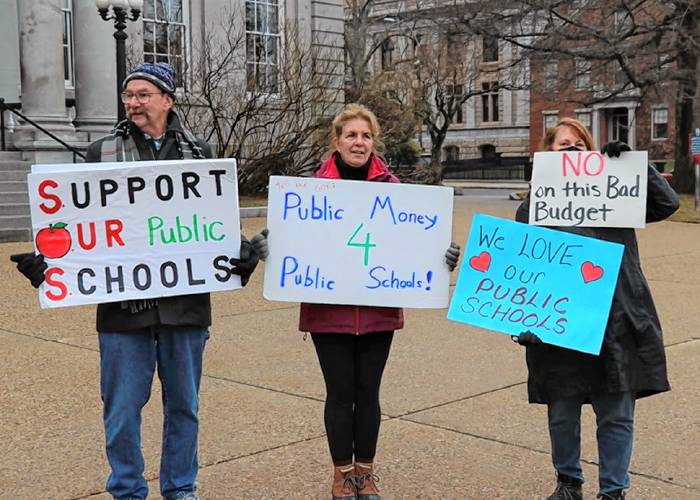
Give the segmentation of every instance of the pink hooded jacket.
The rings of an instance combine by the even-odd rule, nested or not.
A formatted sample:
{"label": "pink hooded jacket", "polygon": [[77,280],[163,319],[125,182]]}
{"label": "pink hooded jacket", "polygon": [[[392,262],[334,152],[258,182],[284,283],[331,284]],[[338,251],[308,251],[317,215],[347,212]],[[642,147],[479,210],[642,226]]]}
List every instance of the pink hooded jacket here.
{"label": "pink hooded jacket", "polygon": [[[403,312],[402,308],[366,306],[302,303],[300,309],[299,331],[316,333],[342,333],[359,335],[374,332],[391,331],[403,328]],[[388,167],[380,157],[372,155],[367,181],[399,183],[399,180],[390,171]],[[314,174],[317,178],[340,179],[333,152]]]}

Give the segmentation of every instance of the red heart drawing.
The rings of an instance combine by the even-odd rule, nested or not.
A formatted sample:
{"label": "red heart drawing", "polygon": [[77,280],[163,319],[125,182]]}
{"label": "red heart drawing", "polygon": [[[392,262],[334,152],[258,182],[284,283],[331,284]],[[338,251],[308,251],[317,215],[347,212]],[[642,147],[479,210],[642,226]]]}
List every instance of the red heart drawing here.
{"label": "red heart drawing", "polygon": [[483,251],[479,256],[474,256],[470,258],[469,262],[471,267],[476,270],[482,272],[486,272],[490,266],[491,260],[491,255],[487,251]]}
{"label": "red heart drawing", "polygon": [[603,267],[595,266],[591,261],[587,261],[582,264],[581,269],[581,273],[583,277],[585,283],[589,283],[595,281],[599,279],[603,276],[604,272],[602,268]]}

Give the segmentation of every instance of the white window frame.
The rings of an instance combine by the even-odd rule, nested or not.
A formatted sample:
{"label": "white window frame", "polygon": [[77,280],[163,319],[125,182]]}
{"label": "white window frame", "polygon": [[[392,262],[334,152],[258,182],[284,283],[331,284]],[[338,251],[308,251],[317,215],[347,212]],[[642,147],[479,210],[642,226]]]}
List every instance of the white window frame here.
{"label": "white window frame", "polygon": [[546,92],[558,92],[559,82],[558,75],[559,65],[558,61],[548,61],[544,63],[543,70],[543,87]]}
{"label": "white window frame", "polygon": [[[651,140],[655,141],[659,141],[668,140],[669,136],[669,127],[668,112],[669,110],[667,106],[657,106],[652,108],[651,117]],[[657,112],[664,111],[666,114],[666,135],[662,137],[657,137],[655,133],[655,117]]]}
{"label": "white window frame", "polygon": [[[62,43],[64,58],[64,84],[66,88],[74,89],[75,83],[74,33],[73,0],[62,0],[61,6],[63,26],[63,31],[66,43]],[[65,74],[66,66],[68,71],[68,78],[65,78]]]}
{"label": "white window frame", "polygon": [[[284,35],[285,17],[285,4],[284,0],[276,0],[277,14],[277,34],[272,33],[247,30],[247,5],[250,1],[253,5],[263,4],[269,7],[275,5],[272,0],[242,0],[243,9],[245,34],[246,38],[245,49],[245,81],[246,89],[249,94],[279,95],[283,84],[281,83],[285,45]],[[277,68],[277,88],[272,92],[265,88],[258,88],[257,85],[253,88],[248,88],[248,65],[249,61],[248,56],[248,45],[247,38],[249,34],[255,35],[272,36],[276,37],[278,41]]]}
{"label": "white window frame", "polygon": [[589,90],[591,85],[591,76],[592,64],[590,60],[579,58],[575,58],[575,68],[576,86],[576,90]]}
{"label": "white window frame", "polygon": [[[144,0],[144,6],[141,11],[142,29],[142,46],[144,62],[166,62],[174,66],[177,72],[176,77],[177,89],[182,89],[186,87],[188,81],[186,68],[188,67],[190,59],[190,0],[181,0],[182,4],[182,22],[173,22],[160,20],[157,18],[158,14],[156,5],[159,0]],[[182,42],[182,56],[181,54],[182,65],[178,68],[172,61],[174,57],[170,51],[170,35],[168,27],[172,24],[184,27],[184,34]],[[167,42],[168,46],[167,61],[158,61],[159,54],[156,50],[156,26],[163,23],[166,27]],[[153,35],[153,50],[148,52],[145,49],[145,38],[146,32],[145,25],[148,23],[152,23],[154,28]],[[154,18],[145,17],[145,6],[146,2],[152,2],[154,7]],[[164,4],[169,8],[170,4],[173,0],[165,0]],[[151,61],[149,56],[153,56]]]}
{"label": "white window frame", "polygon": [[[550,128],[556,125],[559,120],[559,111],[542,111],[543,119],[542,124],[543,122],[543,135]],[[551,126],[547,126],[548,119],[552,117],[554,118],[554,122]]]}
{"label": "white window frame", "polygon": [[[483,85],[488,85],[488,91],[481,94],[481,120],[482,124],[498,124],[501,120],[501,113],[499,107],[501,103],[501,94],[498,80],[491,81],[482,81],[482,90],[486,90]],[[487,102],[489,112],[488,117],[484,116],[484,98]],[[494,91],[495,86],[498,90]],[[494,115],[494,109],[496,113]]]}
{"label": "white window frame", "polygon": [[[592,119],[593,118],[592,109],[587,108],[585,109],[575,109],[575,118],[582,123],[587,127],[589,131],[591,131],[593,122]],[[588,124],[581,119],[582,115],[587,115],[588,119]]]}

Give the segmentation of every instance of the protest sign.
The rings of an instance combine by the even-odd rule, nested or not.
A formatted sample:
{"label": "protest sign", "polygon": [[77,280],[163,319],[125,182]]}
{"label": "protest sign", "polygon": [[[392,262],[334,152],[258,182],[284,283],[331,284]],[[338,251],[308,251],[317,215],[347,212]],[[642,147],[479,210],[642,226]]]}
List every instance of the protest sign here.
{"label": "protest sign", "polygon": [[473,219],[460,272],[448,313],[448,319],[514,335],[529,330],[536,334],[543,342],[596,355],[600,350],[624,249],[623,245],[549,229],[514,222],[476,213]]}
{"label": "protest sign", "polygon": [[443,256],[451,241],[453,192],[451,188],[387,183],[273,176],[269,185],[268,218],[270,254],[265,267],[264,295],[268,300],[299,301],[317,303],[429,308],[447,307],[450,276]]}
{"label": "protest sign", "polygon": [[39,295],[42,307],[57,307],[160,297],[240,288],[240,278],[230,273],[229,259],[240,255],[240,228],[235,160],[210,160],[152,161],[63,165],[34,165],[28,179],[29,197],[35,248],[45,256],[48,267]]}
{"label": "protest sign", "polygon": [[567,151],[563,152],[535,152],[530,195],[530,224],[546,226],[632,227],[640,228],[645,226],[647,185],[647,151],[624,152],[619,158],[611,158],[596,151]]}

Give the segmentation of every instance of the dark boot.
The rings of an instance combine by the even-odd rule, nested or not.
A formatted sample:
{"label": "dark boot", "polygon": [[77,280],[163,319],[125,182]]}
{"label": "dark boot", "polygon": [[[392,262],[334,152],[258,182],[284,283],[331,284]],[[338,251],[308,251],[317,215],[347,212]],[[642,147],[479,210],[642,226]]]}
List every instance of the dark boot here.
{"label": "dark boot", "polygon": [[612,492],[606,493],[602,493],[598,494],[596,498],[603,500],[624,500],[626,495],[624,490],[617,490]]}
{"label": "dark boot", "polygon": [[555,490],[546,500],[583,500],[582,489],[582,481],[563,475],[557,475],[557,486]]}
{"label": "dark boot", "polygon": [[352,464],[334,468],[334,477],[332,487],[332,500],[357,500],[357,490],[355,486],[355,470]]}
{"label": "dark boot", "polygon": [[363,463],[357,462],[355,465],[356,482],[358,494],[358,500],[381,500],[376,482],[380,481],[379,478],[373,471],[373,463]]}

